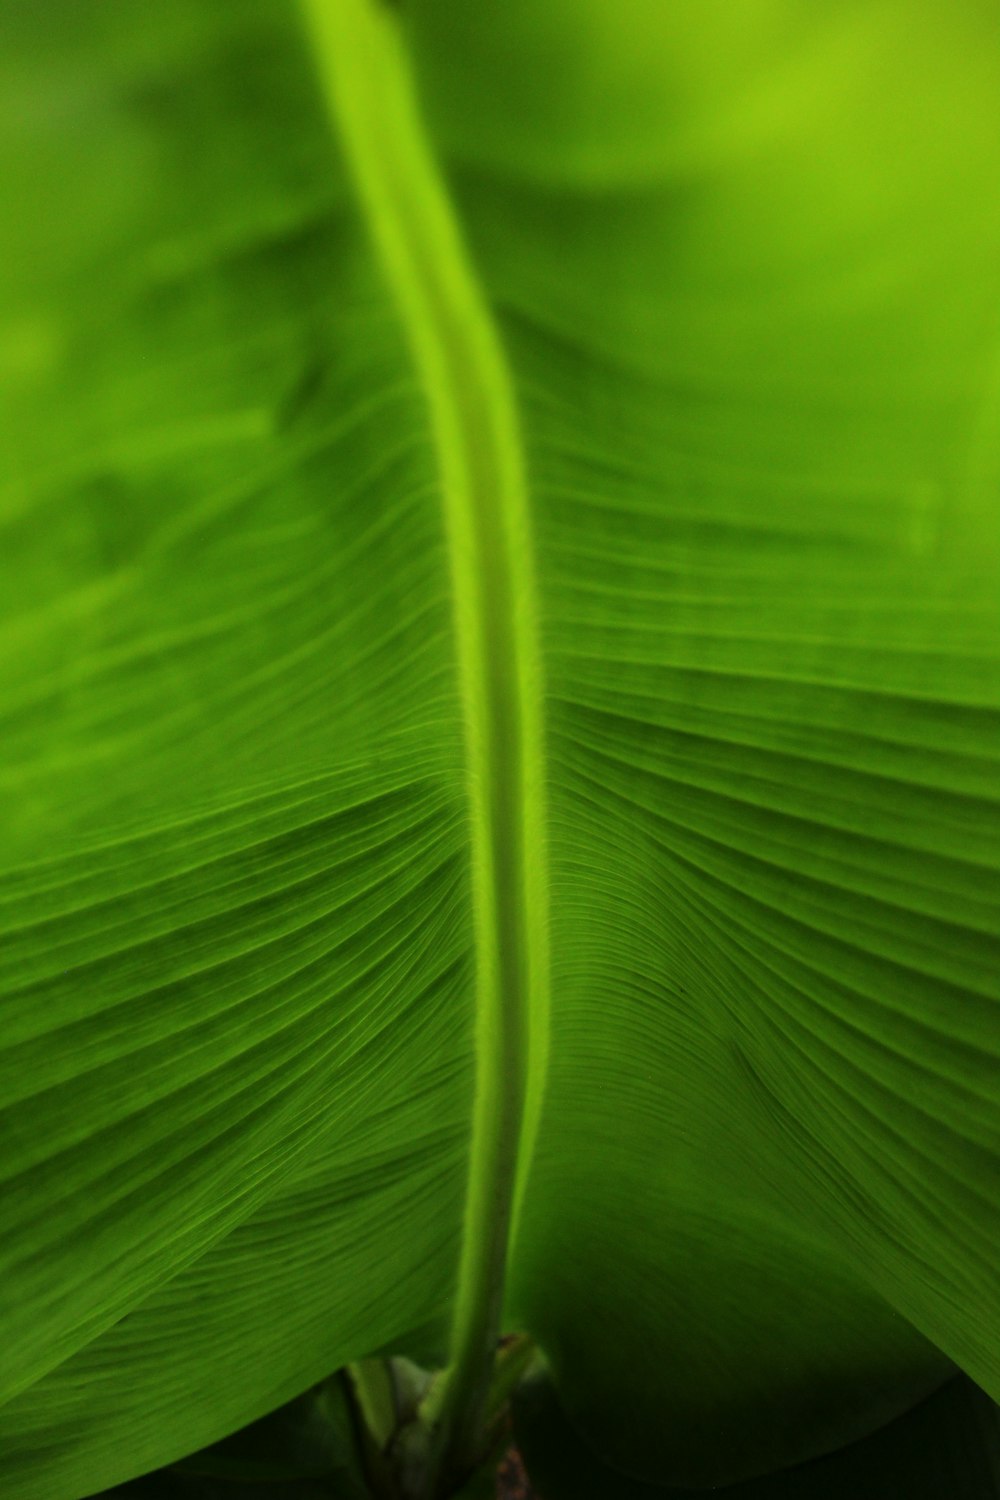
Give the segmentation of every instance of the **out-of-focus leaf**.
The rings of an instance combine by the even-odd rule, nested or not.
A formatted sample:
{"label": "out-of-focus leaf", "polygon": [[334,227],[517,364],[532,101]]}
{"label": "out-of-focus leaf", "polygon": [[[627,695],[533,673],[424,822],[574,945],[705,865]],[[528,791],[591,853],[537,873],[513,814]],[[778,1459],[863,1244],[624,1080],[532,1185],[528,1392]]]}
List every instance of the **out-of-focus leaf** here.
{"label": "out-of-focus leaf", "polygon": [[340,1377],[333,1377],[263,1418],[173,1466],[181,1474],[231,1480],[278,1481],[336,1476],[337,1487],[344,1488],[351,1476],[358,1494],[364,1492],[363,1477],[358,1455],[353,1415]]}
{"label": "out-of-focus leaf", "polygon": [[496,1500],[497,1488],[495,1465],[491,1464],[479,1470],[469,1478],[460,1490],[456,1492],[455,1500]]}
{"label": "out-of-focus leaf", "polygon": [[277,1500],[366,1500],[370,1495],[358,1446],[358,1432],[341,1377],[334,1377],[245,1428],[170,1467],[106,1492],[107,1500],[217,1500],[246,1500],[246,1496]]}
{"label": "out-of-focus leaf", "polygon": [[358,1500],[359,1492],[352,1488],[341,1489],[338,1485],[316,1480],[288,1480],[255,1482],[251,1480],[225,1480],[177,1473],[173,1470],[163,1470],[102,1492],[94,1500]]}
{"label": "out-of-focus leaf", "polygon": [[[996,1500],[1000,1493],[1000,1408],[968,1380],[959,1377],[900,1417],[855,1444],[797,1467],[739,1484],[711,1490],[728,1500],[886,1500]],[[610,1469],[566,1418],[550,1381],[543,1375],[523,1384],[514,1401],[514,1432],[543,1500],[668,1500],[698,1500],[706,1491],[664,1488]]]}

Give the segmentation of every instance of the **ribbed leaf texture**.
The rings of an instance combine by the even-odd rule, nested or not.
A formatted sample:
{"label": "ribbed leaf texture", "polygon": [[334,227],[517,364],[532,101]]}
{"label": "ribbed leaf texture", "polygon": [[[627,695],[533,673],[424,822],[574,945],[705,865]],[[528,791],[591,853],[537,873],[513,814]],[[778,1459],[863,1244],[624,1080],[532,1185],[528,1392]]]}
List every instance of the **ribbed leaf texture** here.
{"label": "ribbed leaf texture", "polygon": [[[883,1426],[959,1370],[1000,1399],[1000,107],[1000,28],[987,0],[507,0],[407,0],[398,10],[433,157],[514,397],[531,524],[518,539],[535,592],[544,746],[526,772],[543,790],[549,998],[531,1077],[508,1080],[540,1107],[522,1177],[504,1320],[543,1346],[566,1410],[604,1460],[667,1486],[732,1482],[810,1459]],[[460,1258],[481,1040],[468,703],[446,513],[447,462],[406,317],[379,256],[302,11],[289,0],[38,0],[0,8],[0,851],[1,1489],[19,1500],[77,1500],[211,1443],[373,1350],[443,1360]]]}

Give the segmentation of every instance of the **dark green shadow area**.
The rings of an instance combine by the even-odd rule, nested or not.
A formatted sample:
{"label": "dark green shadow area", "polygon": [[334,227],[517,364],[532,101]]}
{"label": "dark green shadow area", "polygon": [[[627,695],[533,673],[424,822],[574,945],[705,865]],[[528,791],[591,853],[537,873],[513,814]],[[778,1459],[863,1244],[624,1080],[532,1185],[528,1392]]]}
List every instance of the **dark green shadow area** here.
{"label": "dark green shadow area", "polygon": [[532,1478],[544,1500],[698,1500],[709,1492],[729,1500],[996,1500],[1000,1495],[1000,1408],[966,1378],[951,1380],[936,1393],[869,1437],[830,1455],[778,1473],[710,1491],[663,1489],[631,1479],[604,1464],[567,1420],[547,1379],[540,1377],[522,1386],[514,1402],[514,1431]]}

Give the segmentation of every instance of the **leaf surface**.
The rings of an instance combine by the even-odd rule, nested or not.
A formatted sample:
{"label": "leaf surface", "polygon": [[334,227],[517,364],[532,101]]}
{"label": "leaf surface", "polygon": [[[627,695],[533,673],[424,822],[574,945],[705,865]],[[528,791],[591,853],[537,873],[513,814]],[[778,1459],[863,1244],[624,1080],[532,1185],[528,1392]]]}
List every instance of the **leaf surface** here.
{"label": "leaf surface", "polygon": [[[808,1458],[886,1422],[959,1368],[1000,1396],[997,1193],[1000,928],[1000,378],[1000,39],[977,0],[860,4],[759,0],[740,8],[629,0],[624,18],[593,1],[474,8],[417,0],[404,16],[428,138],[514,393],[531,515],[522,561],[537,581],[548,813],[549,1060],[514,1246],[506,1318],[544,1346],[568,1410],[607,1460],[677,1485],[736,1478]],[[319,70],[298,10],[282,0],[84,7],[52,2],[1,17],[0,364],[6,403],[0,599],[3,1285],[3,1484],[24,1500],[72,1500],[207,1445],[355,1359],[382,1349],[441,1359],[463,1234],[481,1012],[467,729],[441,446],[406,316],[386,279],[324,106]]]}
{"label": "leaf surface", "polygon": [[[903,1494],[910,1500],[939,1500],[944,1494],[957,1500],[994,1500],[1000,1492],[1000,1409],[968,1380],[957,1378],[912,1409],[860,1441],[796,1467],[711,1491],[727,1500],[840,1500],[847,1494],[859,1500],[885,1500]],[[532,1479],[547,1500],[598,1500],[612,1492],[620,1500],[696,1500],[705,1490],[662,1489],[605,1468],[560,1409],[550,1383],[535,1379],[518,1394],[515,1405],[517,1437],[529,1462]]]}

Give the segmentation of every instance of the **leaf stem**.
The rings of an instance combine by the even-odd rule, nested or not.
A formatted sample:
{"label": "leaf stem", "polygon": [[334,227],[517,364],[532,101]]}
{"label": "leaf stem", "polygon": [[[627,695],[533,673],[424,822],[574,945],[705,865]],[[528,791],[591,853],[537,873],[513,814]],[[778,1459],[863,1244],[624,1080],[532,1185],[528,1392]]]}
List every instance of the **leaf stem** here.
{"label": "leaf stem", "polygon": [[431,1494],[441,1468],[454,1471],[471,1458],[482,1432],[502,1311],[505,1271],[538,1125],[547,1049],[547,887],[543,777],[542,688],[522,444],[511,382],[499,338],[424,126],[397,18],[374,0],[302,0],[334,120],[427,397],[439,467],[454,600],[459,677],[466,734],[476,956],[476,1074],[468,1184],[448,1370],[441,1389],[427,1492]]}

